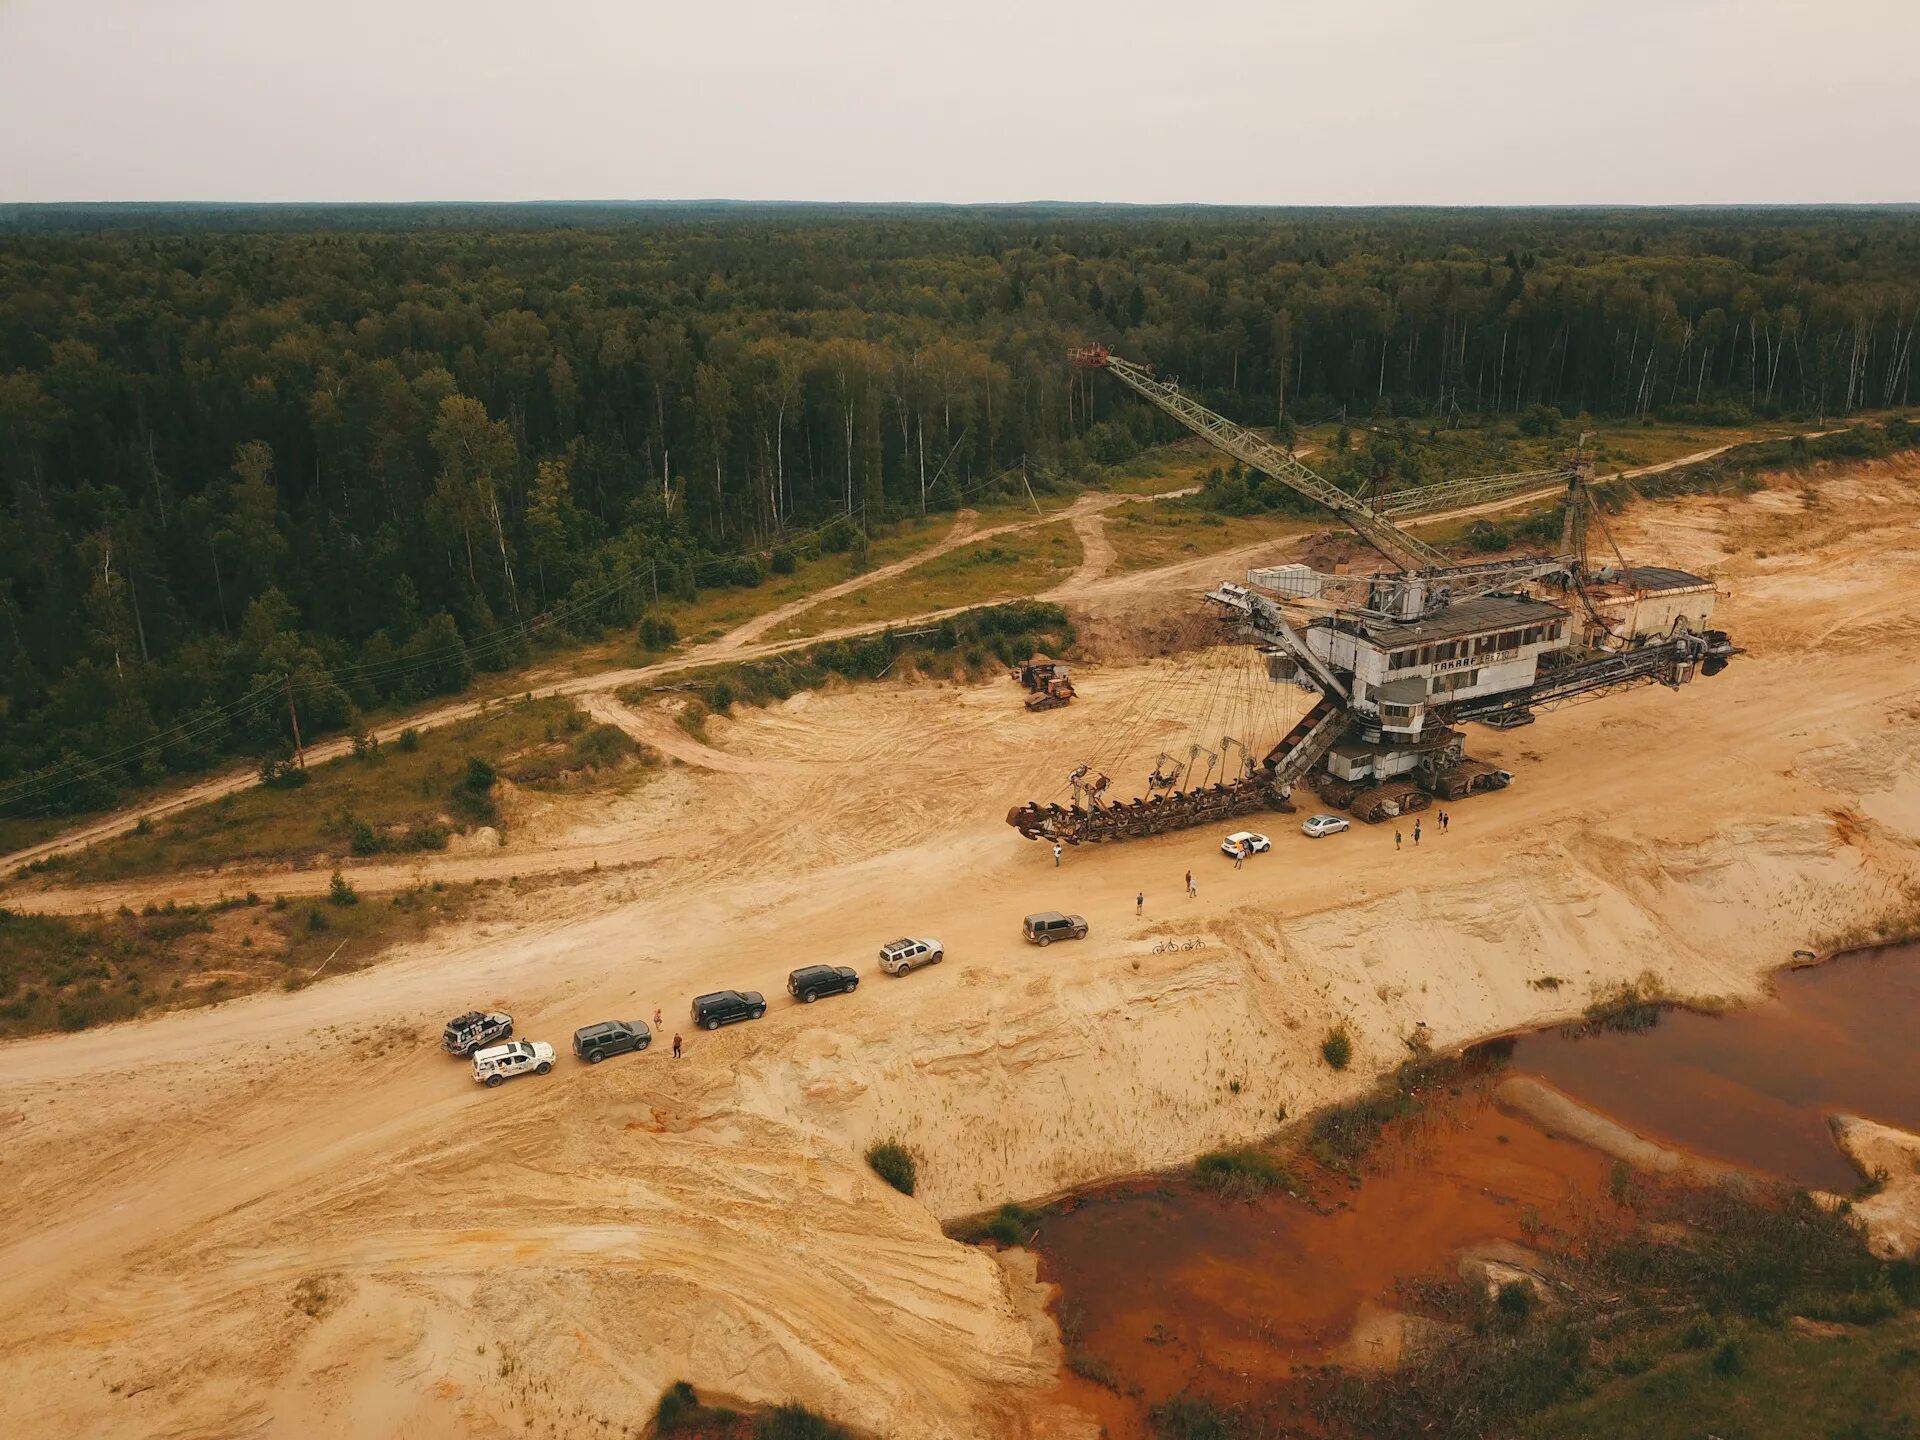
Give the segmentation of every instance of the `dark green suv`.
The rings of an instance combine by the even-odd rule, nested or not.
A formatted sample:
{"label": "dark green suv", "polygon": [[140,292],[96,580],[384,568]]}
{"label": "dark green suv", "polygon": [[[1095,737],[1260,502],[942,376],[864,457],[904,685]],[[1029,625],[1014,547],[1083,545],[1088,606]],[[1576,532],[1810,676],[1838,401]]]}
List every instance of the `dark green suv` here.
{"label": "dark green suv", "polygon": [[587,1064],[596,1064],[609,1056],[644,1050],[649,1046],[652,1036],[649,1027],[642,1021],[608,1021],[588,1026],[576,1031],[573,1037],[573,1053]]}
{"label": "dark green suv", "polygon": [[814,965],[795,970],[790,974],[787,987],[790,994],[804,1003],[811,1003],[821,996],[852,992],[859,984],[857,972],[850,968],[825,965]]}
{"label": "dark green suv", "polygon": [[697,997],[692,1004],[692,1017],[695,1024],[707,1030],[717,1029],[720,1025],[761,1018],[766,1012],[765,998],[758,992],[743,992],[728,990]]}

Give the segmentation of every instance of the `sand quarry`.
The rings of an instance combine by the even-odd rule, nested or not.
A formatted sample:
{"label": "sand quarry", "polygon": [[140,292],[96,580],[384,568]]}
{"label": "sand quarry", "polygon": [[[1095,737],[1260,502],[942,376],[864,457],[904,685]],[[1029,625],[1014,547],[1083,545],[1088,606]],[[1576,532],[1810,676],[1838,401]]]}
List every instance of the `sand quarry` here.
{"label": "sand quarry", "polygon": [[[1517,773],[1511,790],[1459,803],[1451,832],[1396,854],[1391,825],[1308,843],[1275,815],[1275,851],[1235,872],[1207,831],[1069,853],[1062,868],[1002,822],[1010,803],[1054,796],[1076,758],[1121,744],[1115,787],[1131,793],[1163,744],[1185,741],[1202,687],[1248,664],[1234,647],[1163,658],[1203,588],[1287,547],[1128,576],[1076,575],[1070,600],[1098,662],[1078,669],[1075,706],[1028,717],[1012,684],[892,684],[811,695],[710,725],[706,743],[600,692],[584,699],[681,761],[658,781],[496,854],[364,870],[363,890],[437,874],[566,872],[525,897],[523,918],[444,932],[360,975],[104,1030],[1,1046],[0,1416],[15,1433],[56,1436],[636,1434],[672,1380],[753,1402],[795,1399],[873,1435],[950,1440],[1097,1434],[1055,1391],[1059,1347],[1029,1260],[948,1242],[940,1223],[988,1206],[1166,1165],[1360,1091],[1423,1022],[1442,1047],[1577,1011],[1598,988],[1652,971],[1675,995],[1751,998],[1792,954],[1912,913],[1920,892],[1920,467],[1913,456],[1733,496],[1638,504],[1614,528],[1630,559],[1706,570],[1723,584],[1722,620],[1749,652],[1716,678],[1568,707],[1508,734],[1470,729],[1470,750]],[[685,1060],[654,1051],[484,1091],[435,1046],[446,1016],[476,1005],[509,1008],[521,1034],[564,1046],[578,1024],[663,1010],[689,1037]],[[243,874],[13,896],[7,903],[73,908],[244,890]],[[691,996],[724,985],[764,991],[767,1019],[707,1035],[684,1025]],[[856,994],[801,1008],[783,994],[787,971],[808,962],[854,963],[866,978]],[[878,945],[902,933],[942,938],[947,962],[896,981],[871,972]],[[1044,907],[1084,912],[1091,938],[1041,951],[1020,942],[1020,915]],[[920,1152],[920,1195],[896,1195],[859,1158],[887,1136]],[[1316,1052],[1336,1021],[1356,1038],[1354,1069],[1332,1073]],[[323,874],[253,876],[264,893],[326,884]],[[1306,696],[1280,688],[1263,703],[1305,709]]]}

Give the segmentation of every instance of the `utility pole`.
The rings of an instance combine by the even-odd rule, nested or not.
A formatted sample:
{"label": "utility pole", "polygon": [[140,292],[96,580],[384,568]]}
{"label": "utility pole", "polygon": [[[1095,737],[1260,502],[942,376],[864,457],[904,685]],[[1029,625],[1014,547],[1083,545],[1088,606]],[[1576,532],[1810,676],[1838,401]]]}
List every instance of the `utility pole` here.
{"label": "utility pole", "polygon": [[291,684],[291,676],[289,671],[284,677],[291,724],[296,747],[296,761],[304,772],[304,755]]}
{"label": "utility pole", "polygon": [[1023,455],[1021,466],[1022,481],[1037,515],[1043,514],[1032,491],[1027,476],[1026,462]]}
{"label": "utility pole", "polygon": [[657,562],[654,558],[650,557],[649,565],[652,584],[653,603],[657,608],[659,601],[659,595],[657,577]]}

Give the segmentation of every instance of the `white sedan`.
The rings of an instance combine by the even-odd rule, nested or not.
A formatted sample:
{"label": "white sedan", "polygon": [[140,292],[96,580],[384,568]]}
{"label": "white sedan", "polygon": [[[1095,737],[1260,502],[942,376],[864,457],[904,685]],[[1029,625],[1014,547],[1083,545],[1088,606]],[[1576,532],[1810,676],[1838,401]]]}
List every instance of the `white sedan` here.
{"label": "white sedan", "polygon": [[1302,824],[1301,829],[1303,834],[1311,838],[1320,838],[1350,829],[1350,821],[1343,817],[1325,814],[1319,814],[1311,817]]}
{"label": "white sedan", "polygon": [[1241,857],[1270,850],[1272,844],[1266,836],[1253,832],[1240,831],[1232,833],[1221,842],[1222,852],[1230,856]]}

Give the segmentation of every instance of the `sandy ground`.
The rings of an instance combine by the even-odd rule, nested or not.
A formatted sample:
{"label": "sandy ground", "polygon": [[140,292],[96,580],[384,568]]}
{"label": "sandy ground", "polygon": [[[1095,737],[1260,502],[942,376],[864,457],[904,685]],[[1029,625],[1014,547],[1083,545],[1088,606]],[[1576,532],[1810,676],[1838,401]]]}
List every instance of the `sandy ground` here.
{"label": "sandy ground", "polygon": [[[1828,476],[1806,509],[1801,488],[1635,507],[1615,528],[1631,558],[1713,569],[1728,590],[1721,615],[1751,654],[1677,694],[1654,688],[1553,712],[1521,732],[1472,732],[1470,750],[1516,771],[1513,789],[1460,803],[1452,832],[1396,854],[1389,828],[1308,842],[1274,816],[1275,851],[1236,873],[1205,831],[1051,858],[1002,823],[1010,803],[1057,794],[1071,764],[1094,755],[1129,789],[1161,750],[1238,725],[1277,725],[1307,697],[1261,683],[1243,648],[1125,663],[1122,644],[1191,641],[1193,591],[1267,554],[1075,583],[1110,663],[1078,669],[1076,705],[1029,717],[1012,685],[883,685],[801,696],[690,739],[654,710],[619,717],[683,764],[547,839],[573,883],[528,897],[524,920],[443,934],[360,975],[125,1026],[0,1046],[1,1417],[29,1435],[624,1434],[675,1378],[754,1400],[797,1399],[878,1434],[905,1437],[1069,1436],[1087,1428],[1047,1397],[1056,1354],[1030,1278],[940,1236],[939,1219],[1185,1158],[1362,1088],[1423,1021],[1442,1045],[1577,1011],[1596,987],[1651,970],[1679,995],[1750,996],[1793,950],[1912,909],[1920,831],[1920,636],[1908,610],[1920,572],[1920,467],[1911,460]],[[432,1045],[447,1014],[494,1004],[564,1051],[557,1073],[486,1092]],[[563,1055],[573,1027],[660,1006],[668,1018],[662,1045],[588,1071]],[[762,989],[769,1016],[664,1052],[693,995],[727,985]],[[859,965],[859,992],[801,1008],[782,993],[787,971],[816,960]],[[939,936],[947,962],[895,981],[873,972],[878,944],[903,933]],[[1088,915],[1091,938],[1039,952],[1017,938],[1022,913],[1057,906]],[[918,1200],[884,1189],[859,1156],[887,1136],[920,1152]],[[1316,1052],[1336,1021],[1355,1036],[1354,1070],[1331,1073]],[[102,904],[109,891],[8,902]]]}

